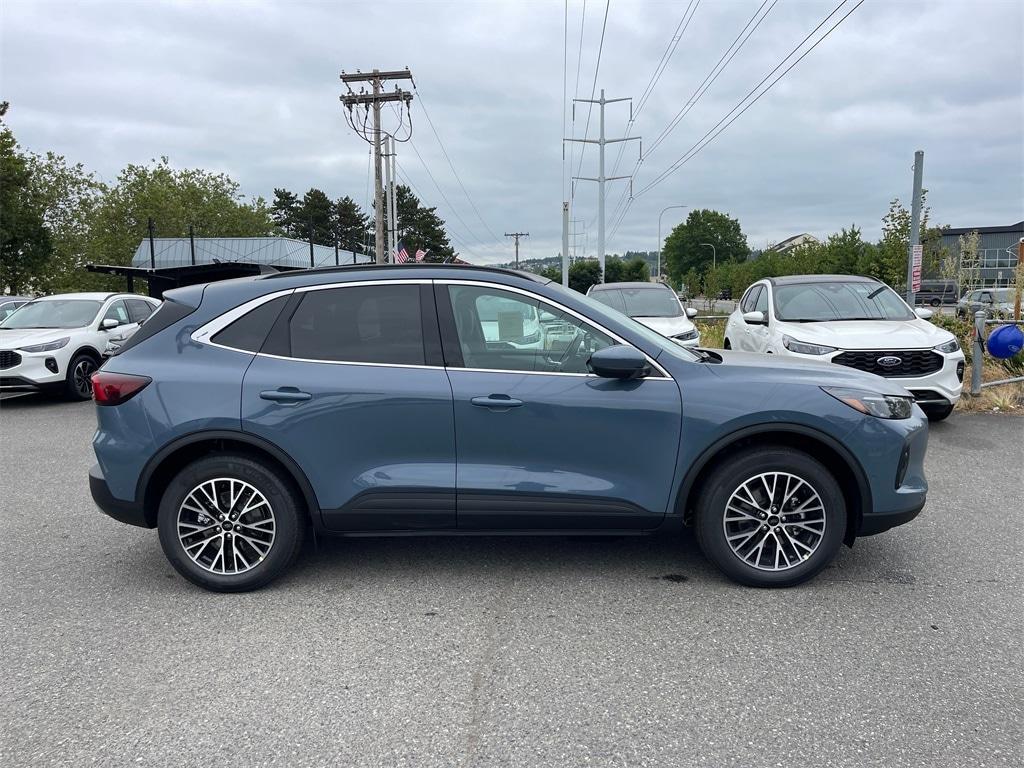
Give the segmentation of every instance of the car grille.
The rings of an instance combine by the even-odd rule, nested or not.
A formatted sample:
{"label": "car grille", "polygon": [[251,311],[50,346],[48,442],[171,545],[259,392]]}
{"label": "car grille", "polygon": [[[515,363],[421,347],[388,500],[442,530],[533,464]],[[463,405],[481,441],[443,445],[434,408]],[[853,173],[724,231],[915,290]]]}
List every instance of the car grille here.
{"label": "car grille", "polygon": [[0,369],[6,369],[14,367],[20,364],[22,360],[21,355],[12,351],[0,351]]}
{"label": "car grille", "polygon": [[[940,370],[943,364],[943,356],[931,350],[871,350],[869,351],[846,351],[832,358],[832,362],[849,367],[887,377],[915,377],[927,375]],[[878,362],[886,358],[898,358],[898,363],[884,366]]]}

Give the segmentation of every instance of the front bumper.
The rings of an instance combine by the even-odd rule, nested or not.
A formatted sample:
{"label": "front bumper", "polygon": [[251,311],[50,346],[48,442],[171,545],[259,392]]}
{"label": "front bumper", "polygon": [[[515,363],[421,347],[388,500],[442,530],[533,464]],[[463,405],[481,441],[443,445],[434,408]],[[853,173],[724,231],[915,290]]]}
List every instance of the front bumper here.
{"label": "front bumper", "polygon": [[[15,352],[21,357],[19,364],[0,370],[0,390],[7,391],[29,391],[47,388],[48,385],[58,385],[63,383],[66,372],[63,368],[63,357],[52,352],[36,353]],[[51,365],[56,368],[56,372],[47,367],[47,359],[52,360]]]}
{"label": "front bumper", "polygon": [[910,522],[921,512],[926,503],[922,500],[909,509],[901,511],[879,513],[875,512],[863,515],[856,536],[862,536],[875,535],[889,530],[894,527]]}
{"label": "front bumper", "polygon": [[135,502],[118,499],[113,496],[98,464],[94,464],[89,471],[89,484],[92,498],[101,511],[118,521],[131,525],[147,528],[151,528],[156,525],[147,519],[142,505]]}

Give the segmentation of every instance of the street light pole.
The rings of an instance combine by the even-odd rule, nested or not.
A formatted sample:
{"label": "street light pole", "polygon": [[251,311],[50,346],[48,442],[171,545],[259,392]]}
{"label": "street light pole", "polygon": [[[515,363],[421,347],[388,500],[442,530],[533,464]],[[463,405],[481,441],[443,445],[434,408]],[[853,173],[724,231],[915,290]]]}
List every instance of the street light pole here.
{"label": "street light pole", "polygon": [[664,208],[659,215],[658,226],[658,236],[657,259],[656,279],[660,281],[661,273],[661,255],[662,247],[661,230],[662,216],[666,211],[674,209],[688,208],[690,206],[684,205],[674,205]]}
{"label": "street light pole", "polygon": [[714,245],[709,243],[701,243],[700,246],[711,247],[713,252],[713,269],[717,269],[716,262],[716,249]]}

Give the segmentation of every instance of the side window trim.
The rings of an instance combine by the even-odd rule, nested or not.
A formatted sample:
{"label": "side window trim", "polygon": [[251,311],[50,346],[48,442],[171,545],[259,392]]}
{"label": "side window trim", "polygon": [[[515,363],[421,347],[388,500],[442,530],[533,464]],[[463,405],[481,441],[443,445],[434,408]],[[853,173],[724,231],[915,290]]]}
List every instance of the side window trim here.
{"label": "side window trim", "polygon": [[[461,349],[458,341],[447,285],[464,285],[488,288],[523,295],[543,305],[547,305],[608,336],[621,345],[637,347],[609,329],[576,311],[544,296],[516,287],[497,283],[448,278],[435,280],[435,285],[443,287],[444,304],[447,304],[450,324],[446,335],[444,331],[444,322],[442,322],[442,336],[445,341],[445,358],[449,361],[449,347],[454,346],[458,353],[458,358],[461,363]],[[476,369],[449,365],[449,367],[459,367],[463,370],[496,373],[503,372],[530,375],[596,377],[597,374],[493,369]],[[643,353],[655,374],[647,378],[653,380],[673,380],[666,370],[645,352]]]}

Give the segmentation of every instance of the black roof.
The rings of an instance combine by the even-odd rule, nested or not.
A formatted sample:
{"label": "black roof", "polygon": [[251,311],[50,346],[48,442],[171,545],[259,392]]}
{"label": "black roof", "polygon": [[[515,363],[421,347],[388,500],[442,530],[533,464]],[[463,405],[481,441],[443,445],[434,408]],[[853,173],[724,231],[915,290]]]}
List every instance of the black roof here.
{"label": "black roof", "polygon": [[947,228],[942,230],[942,235],[944,236],[968,234],[975,231],[981,234],[1023,233],[1024,233],[1024,221],[1020,221],[1015,224],[1000,226],[977,227]]}
{"label": "black roof", "polygon": [[873,278],[853,275],[789,275],[791,276],[772,277],[766,279],[774,285],[784,285],[833,282],[848,282],[852,283],[867,282],[880,282]]}

